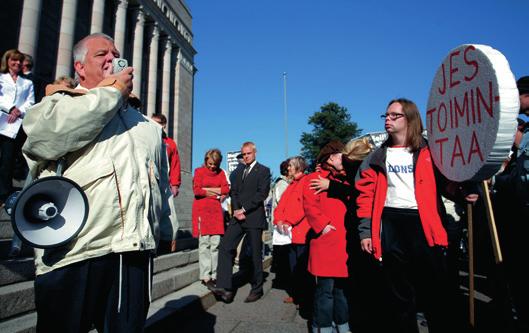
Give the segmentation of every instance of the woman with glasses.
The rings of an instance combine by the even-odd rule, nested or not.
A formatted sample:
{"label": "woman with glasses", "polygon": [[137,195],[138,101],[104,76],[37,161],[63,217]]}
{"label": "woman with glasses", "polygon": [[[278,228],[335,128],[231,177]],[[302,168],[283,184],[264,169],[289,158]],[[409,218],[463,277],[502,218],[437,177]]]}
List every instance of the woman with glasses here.
{"label": "woman with glasses", "polygon": [[359,178],[355,185],[359,193],[357,200],[358,209],[357,213],[360,220],[359,231],[362,250],[371,254],[381,262],[385,282],[387,302],[380,302],[380,307],[387,303],[389,317],[387,323],[393,332],[418,332],[416,316],[418,299],[428,322],[429,332],[454,332],[449,326],[454,321],[449,311],[455,307],[447,302],[449,285],[446,267],[446,248],[448,244],[447,233],[443,225],[446,215],[441,199],[441,194],[453,199],[465,199],[469,202],[475,202],[478,198],[477,194],[464,195],[460,185],[449,181],[441,175],[435,167],[426,140],[422,137],[423,127],[418,108],[412,101],[402,98],[390,101],[386,112],[383,116],[388,137],[381,147],[368,156],[359,170]]}

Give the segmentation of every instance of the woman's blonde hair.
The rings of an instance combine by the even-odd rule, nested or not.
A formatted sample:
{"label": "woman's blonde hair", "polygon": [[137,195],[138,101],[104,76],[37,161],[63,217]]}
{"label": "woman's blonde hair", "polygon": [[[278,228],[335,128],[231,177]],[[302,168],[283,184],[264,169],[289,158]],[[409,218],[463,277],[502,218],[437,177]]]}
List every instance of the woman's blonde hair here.
{"label": "woman's blonde hair", "polygon": [[204,158],[204,164],[206,164],[208,159],[212,159],[212,160],[218,169],[219,168],[223,158],[220,150],[218,149],[211,149],[207,151]]}
{"label": "woman's blonde hair", "polygon": [[354,161],[358,161],[362,160],[374,149],[373,145],[369,141],[369,139],[364,137],[364,138],[352,140],[348,142],[345,146],[343,150],[343,154],[349,159]]}
{"label": "woman's blonde hair", "polygon": [[21,61],[21,63],[24,59],[24,54],[19,51],[20,50],[14,49],[10,49],[3,54],[0,67],[0,72],[3,73],[8,73],[9,68],[8,67],[8,60],[11,59],[16,59]]}

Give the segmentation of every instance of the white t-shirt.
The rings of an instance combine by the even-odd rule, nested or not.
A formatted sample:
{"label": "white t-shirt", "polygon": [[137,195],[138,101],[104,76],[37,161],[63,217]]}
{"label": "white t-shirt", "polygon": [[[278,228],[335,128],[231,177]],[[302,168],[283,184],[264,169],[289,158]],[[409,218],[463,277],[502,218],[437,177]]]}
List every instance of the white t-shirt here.
{"label": "white t-shirt", "polygon": [[409,151],[407,147],[387,147],[386,165],[388,185],[386,198],[385,207],[417,209],[417,203],[415,197],[414,186],[413,153]]}

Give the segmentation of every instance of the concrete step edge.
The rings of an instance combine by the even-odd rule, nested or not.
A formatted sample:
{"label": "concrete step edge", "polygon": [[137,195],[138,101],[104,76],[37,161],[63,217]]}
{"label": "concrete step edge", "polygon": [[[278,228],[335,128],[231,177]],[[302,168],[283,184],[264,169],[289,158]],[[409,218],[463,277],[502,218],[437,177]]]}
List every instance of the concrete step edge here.
{"label": "concrete step edge", "polygon": [[0,286],[7,285],[23,281],[33,280],[35,276],[35,272],[34,261],[30,256],[25,258],[20,258],[4,260],[0,261]]}
{"label": "concrete step edge", "polygon": [[26,314],[12,318],[6,321],[0,322],[0,332],[5,333],[32,333],[36,331],[37,317],[37,312],[32,312],[27,314]]}

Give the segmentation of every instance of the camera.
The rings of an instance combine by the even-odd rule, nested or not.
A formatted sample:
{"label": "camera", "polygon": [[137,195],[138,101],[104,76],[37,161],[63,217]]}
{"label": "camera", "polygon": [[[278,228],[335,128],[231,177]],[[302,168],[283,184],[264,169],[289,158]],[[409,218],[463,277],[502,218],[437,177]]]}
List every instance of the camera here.
{"label": "camera", "polygon": [[112,61],[113,70],[112,72],[113,74],[117,73],[121,71],[128,66],[128,63],[126,59],[120,58],[114,58]]}

